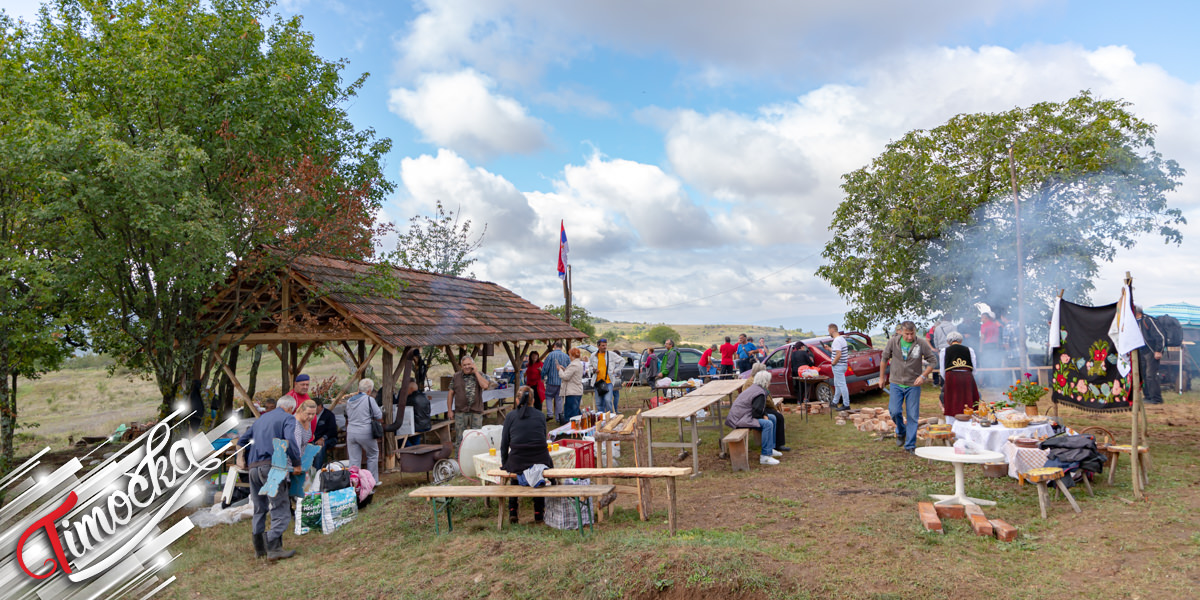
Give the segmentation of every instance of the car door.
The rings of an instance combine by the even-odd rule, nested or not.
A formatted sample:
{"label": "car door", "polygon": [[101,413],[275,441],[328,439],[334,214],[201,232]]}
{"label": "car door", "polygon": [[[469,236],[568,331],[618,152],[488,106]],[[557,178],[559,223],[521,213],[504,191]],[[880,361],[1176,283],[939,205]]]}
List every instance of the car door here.
{"label": "car door", "polygon": [[786,346],[777,349],[769,355],[764,363],[767,369],[771,374],[771,382],[769,392],[774,397],[788,397],[792,396],[789,388],[787,363],[790,346]]}
{"label": "car door", "polygon": [[699,377],[699,363],[700,353],[692,349],[682,349],[680,352],[681,359],[679,371],[679,376],[680,380],[690,379]]}

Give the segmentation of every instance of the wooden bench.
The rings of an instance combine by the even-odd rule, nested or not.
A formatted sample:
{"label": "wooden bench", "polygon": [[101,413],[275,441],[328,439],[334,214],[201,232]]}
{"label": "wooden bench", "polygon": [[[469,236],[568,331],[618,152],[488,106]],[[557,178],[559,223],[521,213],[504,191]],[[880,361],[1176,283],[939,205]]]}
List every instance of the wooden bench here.
{"label": "wooden bench", "polygon": [[[434,514],[435,529],[440,535],[440,526],[439,509],[444,508],[448,524],[448,532],[452,531],[451,507],[455,498],[507,498],[511,497],[524,498],[574,498],[580,532],[584,534],[582,518],[582,503],[579,498],[590,498],[597,499],[614,491],[614,485],[554,485],[545,487],[535,488],[519,486],[424,486],[409,493],[409,497],[430,498]],[[507,506],[504,502],[498,502],[499,506],[497,525],[498,529],[502,529]],[[591,525],[594,531],[594,517]]]}
{"label": "wooden bench", "polygon": [[[548,479],[571,478],[634,478],[639,479],[666,478],[668,502],[668,519],[670,534],[674,535],[676,531],[676,477],[691,475],[692,469],[688,467],[616,467],[606,468],[546,469],[542,476]],[[499,469],[488,470],[487,475],[513,480],[518,475]],[[624,486],[613,486],[616,491],[621,492]],[[632,488],[625,493],[636,493],[636,488]]]}
{"label": "wooden bench", "polygon": [[745,470],[749,470],[749,437],[752,433],[761,445],[761,430],[753,428],[741,428],[733,430],[721,440],[730,459],[732,468],[734,472]]}

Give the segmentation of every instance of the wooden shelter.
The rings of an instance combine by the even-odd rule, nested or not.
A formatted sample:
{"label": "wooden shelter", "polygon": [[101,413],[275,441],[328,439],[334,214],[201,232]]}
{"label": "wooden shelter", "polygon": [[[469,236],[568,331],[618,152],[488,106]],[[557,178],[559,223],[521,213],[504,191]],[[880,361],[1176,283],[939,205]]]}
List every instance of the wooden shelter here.
{"label": "wooden shelter", "polygon": [[[205,314],[219,323],[223,332],[209,341],[218,347],[213,356],[233,384],[236,393],[256,416],[257,411],[232,369],[223,360],[224,349],[233,344],[248,346],[266,344],[280,359],[284,393],[318,347],[327,344],[339,344],[357,360],[357,370],[352,379],[359,379],[377,353],[382,352],[382,390],[385,424],[392,422],[394,390],[405,390],[412,375],[413,356],[424,347],[439,347],[456,371],[464,356],[486,359],[499,343],[514,365],[538,341],[585,339],[585,334],[509,290],[493,283],[320,255],[303,255],[286,259],[276,273],[253,276],[236,271],[227,286],[212,297]],[[387,467],[394,465],[395,437],[388,433],[384,444]],[[407,398],[400,397],[401,416]],[[260,314],[261,318],[247,319],[246,314]]]}

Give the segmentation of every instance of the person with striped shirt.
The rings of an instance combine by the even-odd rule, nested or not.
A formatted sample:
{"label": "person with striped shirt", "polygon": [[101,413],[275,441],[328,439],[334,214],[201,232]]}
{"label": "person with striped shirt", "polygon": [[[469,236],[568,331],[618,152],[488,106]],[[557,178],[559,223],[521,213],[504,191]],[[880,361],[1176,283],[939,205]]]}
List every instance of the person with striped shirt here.
{"label": "person with striped shirt", "polygon": [[560,393],[562,382],[559,371],[566,368],[571,362],[569,357],[563,350],[563,341],[555,341],[552,351],[547,354],[543,361],[544,366],[542,370],[542,374],[545,384],[547,416],[553,415],[560,425],[564,424],[564,398]]}
{"label": "person with striped shirt", "polygon": [[831,349],[833,353],[831,366],[834,377],[835,392],[830,404],[832,408],[838,408],[840,399],[844,404],[842,408],[849,410],[850,406],[850,397],[847,386],[846,375],[848,367],[848,343],[836,324],[828,324],[828,332],[833,338]]}

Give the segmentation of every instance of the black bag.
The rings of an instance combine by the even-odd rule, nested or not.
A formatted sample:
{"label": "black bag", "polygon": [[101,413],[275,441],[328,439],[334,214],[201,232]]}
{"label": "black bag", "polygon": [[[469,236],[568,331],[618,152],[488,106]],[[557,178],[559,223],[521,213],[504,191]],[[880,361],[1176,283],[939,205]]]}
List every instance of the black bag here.
{"label": "black bag", "polygon": [[376,420],[371,420],[371,431],[373,439],[381,439],[384,435],[384,429],[382,423]]}
{"label": "black bag", "polygon": [[1180,346],[1182,342],[1183,333],[1181,324],[1177,319],[1169,315],[1164,315],[1154,318],[1155,323],[1161,331],[1164,338],[1164,345],[1174,347]]}
{"label": "black bag", "polygon": [[349,470],[340,468],[337,470],[332,470],[326,469],[321,471],[320,476],[320,492],[330,492],[346,488],[351,486]]}
{"label": "black bag", "polygon": [[612,387],[611,383],[607,382],[597,382],[594,387],[599,393],[603,395],[612,392]]}

